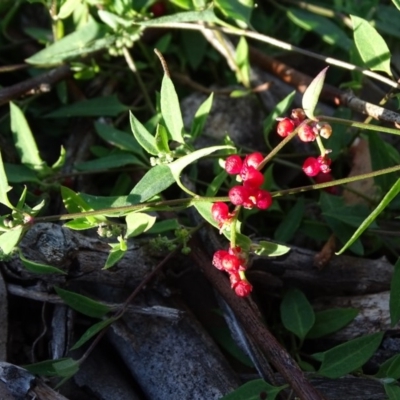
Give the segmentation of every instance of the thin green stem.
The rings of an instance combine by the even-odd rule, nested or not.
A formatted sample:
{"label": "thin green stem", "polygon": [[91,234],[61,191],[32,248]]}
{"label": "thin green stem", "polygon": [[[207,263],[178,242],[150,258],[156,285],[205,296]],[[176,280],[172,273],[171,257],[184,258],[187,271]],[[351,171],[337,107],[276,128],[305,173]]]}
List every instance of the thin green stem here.
{"label": "thin green stem", "polygon": [[130,70],[133,72],[137,79],[138,83],[147,105],[152,114],[156,114],[156,110],[155,109],[142,79],[140,75],[137,70],[136,66],[133,59],[130,54],[128,49],[125,47],[123,47],[123,51],[124,57]]}
{"label": "thin green stem", "polygon": [[380,126],[373,125],[359,122],[351,121],[345,119],[334,117],[322,115],[323,116],[317,116],[318,120],[337,123],[359,128],[363,129],[387,133],[396,135],[400,135],[400,129],[397,129]]}

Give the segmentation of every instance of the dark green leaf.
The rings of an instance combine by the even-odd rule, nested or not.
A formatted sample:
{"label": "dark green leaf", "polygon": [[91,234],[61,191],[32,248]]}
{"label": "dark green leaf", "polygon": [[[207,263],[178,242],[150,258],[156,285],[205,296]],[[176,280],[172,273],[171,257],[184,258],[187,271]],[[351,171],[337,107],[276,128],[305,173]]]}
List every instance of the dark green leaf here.
{"label": "dark green leaf", "polygon": [[123,112],[128,110],[129,108],[121,103],[116,95],[109,95],[111,96],[97,97],[92,99],[80,101],[69,105],[64,106],[46,115],[45,118],[65,118],[81,116],[116,116]]}
{"label": "dark green leaf", "polygon": [[90,19],[83,27],[59,40],[42,50],[36,53],[31,57],[25,60],[29,64],[44,66],[53,66],[58,65],[65,61],[81,55],[86,55],[91,52],[99,50],[107,47],[115,41],[115,37],[107,35],[107,27],[99,24],[92,19]]}
{"label": "dark green leaf", "polygon": [[178,220],[174,218],[175,219],[169,219],[157,222],[147,231],[147,234],[158,234],[163,233],[169,231],[173,231],[179,228],[180,226]]}
{"label": "dark green leaf", "polygon": [[287,329],[293,333],[301,339],[304,339],[308,332],[314,324],[315,318],[314,312],[309,302],[303,293],[300,290],[295,289],[287,291],[283,299],[280,308],[282,322],[286,329]]}
{"label": "dark green leaf", "polygon": [[215,196],[218,191],[223,183],[224,183],[228,176],[228,175],[225,170],[224,170],[214,177],[214,178],[208,186],[206,192],[206,196],[209,197]]}
{"label": "dark green leaf", "polygon": [[246,383],[239,388],[233,392],[223,397],[221,400],[260,400],[264,395],[266,399],[270,400],[274,400],[280,391],[286,388],[288,386],[286,385],[278,387],[273,386],[267,383],[263,379],[258,379]]}
{"label": "dark green leaf", "polygon": [[92,326],[86,330],[86,331],[70,350],[74,350],[79,348],[80,347],[89,340],[95,335],[107,327],[111,324],[117,319],[114,318],[111,318],[104,320],[97,323]]}
{"label": "dark green leaf", "polygon": [[293,91],[289,94],[274,107],[263,123],[263,127],[264,137],[267,144],[268,142],[268,136],[272,128],[276,123],[276,118],[281,117],[284,115],[291,105],[295,97],[296,91]]}
{"label": "dark green leaf", "polygon": [[203,35],[199,32],[187,30],[182,31],[181,38],[183,50],[187,60],[191,68],[195,70],[200,66],[206,54],[207,48],[207,42]]}
{"label": "dark green leaf", "polygon": [[381,365],[378,371],[375,375],[378,378],[392,378],[396,380],[400,378],[400,354],[397,354],[387,360],[382,364]]}
{"label": "dark green leaf", "polygon": [[300,226],[304,215],[305,209],[305,202],[303,196],[297,199],[295,204],[289,211],[285,216],[283,220],[279,225],[275,231],[274,235],[274,239],[278,241],[285,242],[290,241]]}
{"label": "dark green leaf", "polygon": [[133,135],[119,130],[111,126],[103,123],[95,122],[94,126],[95,126],[96,131],[101,138],[106,141],[112,145],[117,147],[123,150],[129,151],[138,156],[142,156],[143,153],[139,144]]}
{"label": "dark green leaf", "polygon": [[379,346],[385,332],[380,332],[373,334],[364,336],[347,342],[322,353],[322,364],[318,372],[319,374],[329,378],[335,379],[354,371],[364,365],[375,352]]}
{"label": "dark green leaf", "polygon": [[4,164],[3,164],[1,152],[0,153],[0,203],[11,209],[13,209],[14,208],[10,202],[8,198],[7,193],[11,188],[8,184],[6,173],[4,168]]}
{"label": "dark green leaf", "polygon": [[388,400],[399,400],[400,398],[400,388],[398,385],[392,384],[385,384],[384,387],[386,393],[388,397]]}
{"label": "dark green leaf", "polygon": [[97,210],[116,207],[122,207],[140,203],[138,196],[131,195],[125,196],[96,196],[83,193],[80,193],[80,196],[92,209]]}
{"label": "dark green leaf", "polygon": [[390,311],[391,325],[393,327],[399,322],[400,318],[400,257],[394,266],[394,270],[393,275],[391,280],[390,295],[389,307]]}
{"label": "dark green leaf", "polygon": [[167,154],[171,152],[169,146],[168,141],[169,141],[167,129],[162,125],[158,123],[155,137],[155,141],[159,154]]}
{"label": "dark green leaf", "polygon": [[326,67],[316,76],[307,88],[303,95],[302,101],[302,105],[307,117],[311,119],[315,119],[314,113],[321,92],[324,84],[324,82],[328,67]]}
{"label": "dark green leaf", "polygon": [[170,77],[165,74],[164,75],[162,82],[160,97],[160,103],[161,113],[167,129],[169,133],[171,139],[179,143],[184,143],[183,135],[184,131],[184,127],[180,107],[179,100],[175,90],[174,85]]}
{"label": "dark green leaf", "polygon": [[352,41],[347,36],[345,32],[337,25],[328,18],[314,13],[299,9],[295,9],[293,8],[286,12],[288,16],[295,24],[308,31],[313,31],[319,35],[323,41],[331,45],[340,47],[347,52],[350,50]]}
{"label": "dark green leaf", "polygon": [[24,365],[23,368],[36,375],[47,376],[69,377],[74,375],[79,369],[79,363],[71,358],[63,358],[56,360],[48,360],[28,365]]}
{"label": "dark green leaf", "polygon": [[138,197],[140,203],[146,201],[157,194],[161,192],[173,184],[176,181],[168,165],[157,165],[150,169],[137,184],[130,193],[130,195]]}
{"label": "dark green leaf", "polygon": [[40,263],[39,263],[26,259],[21,252],[19,252],[19,256],[22,263],[27,270],[34,273],[43,274],[55,274],[53,273],[62,274],[67,274],[66,272],[58,268]]}
{"label": "dark green leaf", "polygon": [[144,163],[132,154],[125,152],[119,151],[114,153],[107,156],[77,164],[75,167],[78,170],[83,171],[87,171],[106,170],[120,167],[128,165],[134,165],[145,166]]}
{"label": "dark green leaf", "polygon": [[154,155],[158,155],[159,152],[156,144],[155,137],[150,134],[147,130],[134,115],[130,111],[130,123],[133,135],[144,150],[148,153]]}
{"label": "dark green leaf", "polygon": [[57,293],[68,306],[77,311],[81,313],[90,317],[97,318],[101,318],[111,311],[111,308],[100,302],[94,300],[82,295],[56,287],[54,288]]}
{"label": "dark green leaf", "polygon": [[362,223],[340,251],[336,253],[337,255],[341,254],[355,242],[361,235],[373,222],[378,216],[388,205],[398,194],[400,191],[400,180],[399,178],[389,191],[378,205],[373,211]]}
{"label": "dark green leaf", "polygon": [[385,41],[382,37],[370,23],[364,19],[351,14],[351,19],[353,24],[354,40],[358,51],[362,59],[368,68],[375,71],[381,71],[385,72],[390,76],[392,76],[390,65],[390,60],[391,56],[390,51]]}
{"label": "dark green leaf", "polygon": [[10,101],[10,107],[11,129],[13,135],[15,146],[19,155],[21,162],[33,169],[42,170],[45,165],[40,156],[35,140],[25,117],[21,109],[16,105]]}
{"label": "dark green leaf", "polygon": [[172,15],[165,16],[158,18],[145,21],[136,22],[143,26],[147,26],[169,24],[175,22],[197,22],[201,21],[213,23],[214,22],[218,22],[218,18],[215,15],[213,10],[214,9],[210,7],[202,11],[192,11],[177,13],[175,13]]}
{"label": "dark green leaf", "polygon": [[247,2],[236,0],[215,0],[214,3],[225,16],[234,20],[243,28],[249,25],[250,23],[251,14],[253,9],[253,1],[245,1]]}
{"label": "dark green leaf", "polygon": [[338,331],[350,323],[358,314],[358,310],[349,308],[338,308],[315,312],[315,322],[312,328],[307,334],[306,339],[314,339],[322,337]]}
{"label": "dark green leaf", "polygon": [[195,116],[194,117],[191,129],[191,135],[192,139],[194,139],[200,136],[202,132],[208,117],[211,110],[214,96],[214,93],[211,93],[209,97],[202,103],[196,112]]}

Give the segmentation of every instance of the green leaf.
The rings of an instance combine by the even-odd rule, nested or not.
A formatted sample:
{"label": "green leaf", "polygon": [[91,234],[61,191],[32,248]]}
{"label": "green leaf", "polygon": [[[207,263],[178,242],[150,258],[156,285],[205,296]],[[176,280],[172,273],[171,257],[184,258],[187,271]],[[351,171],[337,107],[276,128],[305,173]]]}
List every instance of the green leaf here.
{"label": "green leaf", "polygon": [[170,170],[176,182],[181,185],[180,176],[184,168],[192,163],[197,160],[219,150],[230,149],[234,148],[231,146],[214,146],[210,147],[204,148],[193,152],[180,158],[169,164],[167,166]]}
{"label": "green leaf", "polygon": [[392,2],[399,11],[400,9],[400,0],[392,0]]}
{"label": "green leaf", "polygon": [[82,295],[56,287],[54,287],[56,292],[69,307],[81,313],[90,317],[97,318],[101,318],[112,310],[109,306]]}
{"label": "green leaf", "polygon": [[390,295],[389,306],[391,322],[391,326],[393,327],[399,322],[400,318],[400,257],[394,266],[394,270],[393,275],[391,280]]}
{"label": "green leaf", "polygon": [[164,74],[162,82],[160,97],[160,103],[161,113],[167,129],[169,133],[171,139],[179,143],[184,143],[183,135],[184,131],[184,127],[180,107],[179,100],[177,95],[171,78]]}
{"label": "green leaf", "polygon": [[40,362],[34,364],[24,365],[23,368],[36,375],[47,376],[69,377],[74,375],[79,369],[79,362],[70,358],[62,358],[57,360],[48,360]]}
{"label": "green leaf", "polygon": [[58,268],[40,263],[36,262],[26,259],[22,253],[23,252],[19,252],[19,256],[22,263],[27,270],[34,273],[43,274],[55,274],[53,273],[62,274],[67,274],[66,272]]}
{"label": "green leaf", "polygon": [[134,165],[145,166],[144,163],[135,156],[133,154],[121,151],[118,151],[114,153],[107,156],[77,164],[75,167],[78,170],[83,171],[87,171],[106,170],[120,167],[128,165]]}
{"label": "green leaf", "polygon": [[242,83],[246,88],[250,87],[250,70],[248,45],[246,40],[243,35],[240,39],[236,49],[235,59],[238,70],[236,76],[237,80]]}
{"label": "green leaf", "polygon": [[220,20],[215,16],[213,8],[210,7],[202,11],[192,11],[176,13],[158,18],[145,21],[137,21],[137,23],[143,26],[154,26],[168,24],[176,22],[198,22],[200,21],[214,23]]}
{"label": "green leaf", "polygon": [[170,231],[174,231],[180,227],[180,225],[177,219],[173,218],[174,219],[169,219],[157,222],[147,231],[147,234],[158,234]]}
{"label": "green leaf", "polygon": [[145,202],[152,197],[161,192],[170,186],[176,181],[170,169],[167,165],[156,165],[155,167],[151,168],[135,186],[129,194],[133,196],[137,196],[139,203]]}
{"label": "green leaf", "polygon": [[169,147],[168,140],[168,133],[166,129],[163,125],[159,124],[158,123],[155,138],[156,145],[158,150],[159,154],[168,154],[171,152]]}
{"label": "green leaf", "polygon": [[208,43],[205,38],[200,32],[187,30],[183,31],[182,29],[181,37],[182,49],[184,53],[186,59],[189,65],[193,70],[197,70],[202,63],[205,58],[207,54],[208,47]]}
{"label": "green leaf", "polygon": [[92,52],[100,50],[109,46],[115,41],[115,37],[107,34],[108,28],[104,25],[99,24],[92,19],[90,19],[83,27],[57,41],[40,51],[36,53],[31,57],[25,60],[27,63],[44,67],[55,66],[60,64],[75,57],[87,55]]}
{"label": "green leaf", "polygon": [[385,332],[380,332],[374,334],[368,335],[355,339],[349,341],[333,348],[325,352],[321,353],[322,359],[322,364],[318,372],[321,375],[330,378],[335,379],[354,371],[364,365],[375,352],[379,346]]}
{"label": "green leaf", "polygon": [[111,248],[112,247],[105,263],[103,270],[109,269],[110,268],[123,258],[126,253],[126,250],[121,249],[121,244],[119,243],[115,243],[117,244],[110,244]]}
{"label": "green leaf", "polygon": [[338,331],[350,323],[358,314],[358,310],[349,308],[337,308],[316,312],[315,313],[315,322],[311,329],[306,336],[307,339],[314,339],[322,337]]}
{"label": "green leaf", "polygon": [[138,156],[143,156],[143,153],[141,147],[136,139],[132,135],[125,132],[117,129],[109,125],[103,123],[95,122],[94,126],[97,133],[101,138],[110,144],[123,150],[128,151]]}
{"label": "green leaf", "polygon": [[76,218],[72,220],[65,223],[64,226],[70,229],[75,230],[84,230],[91,229],[98,226],[98,223],[95,221],[90,221],[86,218]]}
{"label": "green leaf", "polygon": [[314,120],[316,119],[314,115],[315,109],[318,102],[319,97],[323,87],[325,78],[327,71],[328,67],[326,67],[316,76],[307,88],[303,95],[302,101],[302,105],[305,113],[307,117]]}
{"label": "green leaf", "polygon": [[295,90],[290,93],[273,108],[271,112],[263,122],[263,127],[264,137],[267,144],[268,142],[268,135],[276,123],[276,118],[280,117],[285,114],[291,105],[296,95],[296,91]]}
{"label": "green leaf", "polygon": [[11,209],[13,209],[14,208],[10,202],[7,195],[7,192],[11,190],[11,188],[8,184],[6,173],[4,169],[4,164],[3,164],[1,152],[0,153],[0,203]]}
{"label": "green leaf", "polygon": [[387,360],[383,363],[381,365],[378,371],[375,375],[378,378],[392,378],[396,380],[400,378],[400,354],[397,354]]}
{"label": "green leaf", "polygon": [[59,19],[64,19],[71,15],[75,9],[76,8],[81,4],[81,0],[65,0],[65,1],[61,6],[58,14],[56,17]]}
{"label": "green leaf", "polygon": [[390,51],[385,41],[382,37],[370,23],[364,19],[354,15],[350,15],[353,25],[354,40],[358,51],[363,61],[368,68],[374,71],[381,71],[385,72],[390,76],[392,76],[390,65],[390,60],[391,56]]}
{"label": "green leaf", "polygon": [[285,385],[278,387],[273,386],[261,379],[257,379],[244,384],[233,392],[220,399],[223,400],[260,400],[263,396],[267,395],[265,398],[269,400],[274,400],[281,390],[285,389],[289,385]]}
{"label": "green leaf", "polygon": [[396,385],[392,384],[384,384],[385,393],[387,394],[389,400],[398,400],[400,397],[400,387]]}
{"label": "green leaf", "polygon": [[158,155],[159,152],[157,146],[155,139],[139,121],[130,111],[130,123],[133,135],[136,139],[142,148],[148,153],[154,155]]}
{"label": "green leaf", "polygon": [[289,19],[302,28],[308,31],[313,31],[320,36],[322,40],[330,45],[337,46],[348,52],[351,46],[351,41],[343,30],[330,19],[314,13],[299,9],[289,9],[287,12]]}
{"label": "green leaf", "polygon": [[215,196],[221,186],[226,180],[228,176],[228,175],[225,170],[224,170],[214,177],[214,178],[211,182],[207,187],[206,193],[206,197],[210,197]]}
{"label": "green leaf", "polygon": [[60,154],[58,158],[51,167],[52,170],[54,171],[58,171],[64,166],[66,159],[66,151],[64,147],[62,145],[61,148]]}
{"label": "green leaf", "polygon": [[156,220],[156,217],[149,215],[145,213],[135,212],[130,212],[126,217],[127,230],[126,231],[125,238],[137,236],[149,230],[154,224]]}
{"label": "green leaf", "polygon": [[11,129],[13,135],[15,146],[20,158],[21,162],[33,169],[41,170],[45,164],[40,157],[38,148],[37,148],[35,140],[23,113],[21,109],[16,105],[10,101],[10,107]]}
{"label": "green leaf", "polygon": [[91,195],[84,193],[80,193],[80,197],[93,209],[96,210],[117,207],[122,207],[140,203],[139,202],[139,197],[131,195],[125,196],[97,196]]}
{"label": "green leaf", "polygon": [[111,318],[98,322],[90,327],[86,331],[70,350],[76,350],[89,340],[95,335],[113,323],[113,322],[117,320],[114,318]]}
{"label": "green leaf", "polygon": [[226,17],[234,19],[239,26],[243,28],[250,25],[250,21],[251,15],[253,8],[253,1],[233,0],[215,0],[214,3],[219,9]]}
{"label": "green leaf", "polygon": [[371,224],[378,216],[388,205],[398,194],[400,191],[400,178],[396,182],[382,200],[374,210],[364,221],[339,252],[335,253],[338,255],[342,254],[345,250],[351,246],[361,235]]}
{"label": "green leaf", "polygon": [[309,302],[303,293],[297,289],[292,289],[286,293],[281,303],[280,310],[282,322],[286,329],[292,332],[302,340],[314,324],[315,318],[314,312]]}
{"label": "green leaf", "polygon": [[109,95],[111,96],[97,97],[92,99],[80,101],[69,105],[64,106],[46,115],[45,118],[65,118],[83,116],[97,116],[101,117],[110,116],[116,116],[123,112],[128,110],[129,108],[121,103],[116,95]]}
{"label": "green leaf", "polygon": [[267,241],[260,241],[257,246],[254,250],[254,253],[260,256],[264,256],[275,257],[280,256],[286,254],[290,251],[290,248],[286,246],[280,244]]}
{"label": "green leaf", "polygon": [[[379,133],[375,132],[370,132],[368,135],[369,149],[371,160],[372,170],[375,171],[386,168],[394,166],[399,164],[398,155],[397,150],[384,140]],[[374,177],[374,181],[380,188],[383,193],[389,190],[391,186],[395,183],[396,179],[396,174],[386,174]]]}
{"label": "green leaf", "polygon": [[192,123],[190,136],[191,135],[192,139],[196,139],[201,135],[212,107],[214,95],[212,92],[209,97],[202,103],[196,112]]}
{"label": "green leaf", "polygon": [[11,253],[17,245],[23,232],[23,228],[22,226],[18,226],[14,228],[5,232],[0,235],[0,247],[3,253],[3,254],[7,255]]}
{"label": "green leaf", "polygon": [[290,241],[300,226],[303,219],[304,214],[305,210],[305,202],[303,197],[300,197],[286,215],[275,231],[274,235],[274,239],[278,241],[285,242]]}

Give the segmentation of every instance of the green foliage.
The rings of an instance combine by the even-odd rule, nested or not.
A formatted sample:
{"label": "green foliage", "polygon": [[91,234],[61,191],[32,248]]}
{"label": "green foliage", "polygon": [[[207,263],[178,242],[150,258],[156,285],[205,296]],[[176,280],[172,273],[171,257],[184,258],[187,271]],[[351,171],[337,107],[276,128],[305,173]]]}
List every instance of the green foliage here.
{"label": "green foliage", "polygon": [[288,385],[285,385],[278,387],[273,386],[261,379],[248,382],[232,393],[225,396],[220,400],[244,400],[242,399],[251,400],[258,400],[263,396],[267,395],[268,400],[274,400],[281,390],[285,389]]}

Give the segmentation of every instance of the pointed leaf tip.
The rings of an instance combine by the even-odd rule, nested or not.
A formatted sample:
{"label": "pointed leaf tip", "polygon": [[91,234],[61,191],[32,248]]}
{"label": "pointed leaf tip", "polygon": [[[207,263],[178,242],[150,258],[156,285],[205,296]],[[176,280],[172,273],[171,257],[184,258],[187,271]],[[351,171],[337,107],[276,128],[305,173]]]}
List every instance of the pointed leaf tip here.
{"label": "pointed leaf tip", "polygon": [[303,95],[302,101],[302,105],[305,112],[308,118],[315,120],[314,112],[321,92],[322,90],[326,74],[329,66],[321,71],[313,80],[307,88]]}

